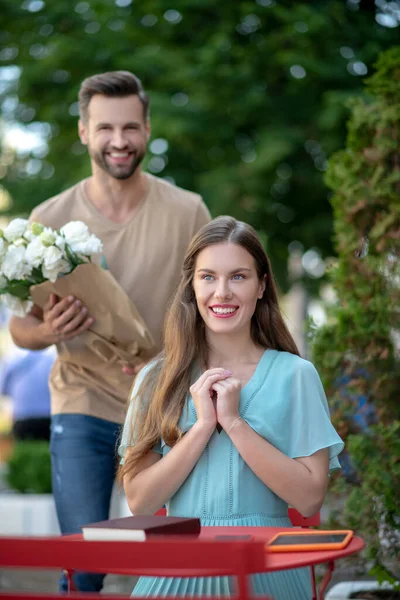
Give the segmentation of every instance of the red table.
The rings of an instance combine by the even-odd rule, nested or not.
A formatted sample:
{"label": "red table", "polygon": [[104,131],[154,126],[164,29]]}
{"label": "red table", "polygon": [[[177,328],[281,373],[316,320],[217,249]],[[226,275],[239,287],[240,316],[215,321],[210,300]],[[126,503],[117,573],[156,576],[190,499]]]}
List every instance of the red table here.
{"label": "red table", "polygon": [[[268,560],[266,565],[265,572],[299,568],[325,563],[333,562],[339,559],[356,553],[362,550],[364,546],[364,542],[361,538],[354,536],[346,548],[339,550],[325,550],[297,552],[268,552]],[[280,532],[291,532],[297,528],[253,527],[224,526],[209,527],[203,526],[200,535],[195,539],[204,540],[213,540],[218,536],[236,536],[251,535],[255,540],[268,542],[273,536]],[[69,540],[82,540],[82,534],[70,535],[65,537]],[[193,539],[192,536],[185,536],[185,539]],[[135,574],[133,566],[131,574]],[[125,569],[119,574],[126,573]],[[164,576],[169,576],[166,572]],[[178,539],[182,540],[183,536]]]}
{"label": "red table", "polygon": [[[327,570],[322,578],[318,587],[319,593],[318,597],[323,599],[328,585],[330,583],[335,566],[334,564],[336,560],[356,553],[362,550],[364,546],[364,540],[354,535],[349,544],[345,548],[338,550],[325,550],[297,552],[268,552],[268,559],[266,562],[265,572],[268,572],[314,566],[318,564],[327,563]],[[257,540],[265,540],[266,543],[276,534],[283,531],[293,531],[293,528],[254,527],[203,527],[200,536],[203,539],[215,538],[216,535],[250,535]],[[313,584],[313,597],[316,597],[315,582]]]}
{"label": "red table", "polygon": [[[362,550],[364,546],[364,541],[355,535],[346,548],[339,550],[325,550],[297,552],[268,552],[266,547],[267,557],[264,572],[268,572],[314,566],[318,564],[327,563],[328,569],[323,577],[319,587],[320,598],[322,598],[331,579],[335,561],[339,559],[356,553]],[[251,527],[239,527],[235,526],[209,527],[203,526],[200,534],[196,539],[207,541],[213,540],[218,536],[236,536],[251,535],[255,540],[267,542],[279,532],[290,531],[297,528]],[[122,569],[115,573],[130,575],[136,575],[134,565],[130,570]],[[70,541],[82,540],[82,534],[67,536]],[[174,572],[167,571],[156,573],[160,576],[174,576]],[[188,570],[187,576],[202,576],[200,571],[193,574],[193,570]],[[185,540],[193,537],[185,536]],[[178,575],[182,576],[182,569]],[[148,575],[155,575],[149,571]],[[141,571],[142,575],[147,574]]]}
{"label": "red table", "polygon": [[[331,577],[335,561],[360,551],[364,546],[364,541],[355,536],[347,547],[341,550],[334,550],[274,553],[267,550],[266,544],[277,532],[297,530],[293,528],[252,527],[203,527],[200,536],[157,536],[146,542],[102,542],[84,541],[82,534],[49,538],[14,538],[0,537],[0,565],[31,568],[64,568],[70,577],[76,569],[104,573],[112,573],[125,575],[180,576],[192,577],[235,574],[243,591],[247,591],[246,577],[250,574],[313,566],[317,564],[328,563],[329,571],[323,578],[322,589],[324,590]],[[239,537],[236,543],[232,543],[235,536],[251,536],[253,541],[244,541]],[[216,542],[214,538],[223,536],[221,540]],[[243,597],[248,597],[247,592]]]}
{"label": "red table", "polygon": [[[264,572],[297,568],[331,562],[358,552],[364,547],[364,542],[361,538],[354,536],[346,548],[339,550],[327,550],[296,552],[268,552],[268,563]],[[216,535],[252,535],[254,539],[268,541],[277,533],[286,531],[291,532],[294,528],[254,527],[202,527],[200,539],[214,539]]]}

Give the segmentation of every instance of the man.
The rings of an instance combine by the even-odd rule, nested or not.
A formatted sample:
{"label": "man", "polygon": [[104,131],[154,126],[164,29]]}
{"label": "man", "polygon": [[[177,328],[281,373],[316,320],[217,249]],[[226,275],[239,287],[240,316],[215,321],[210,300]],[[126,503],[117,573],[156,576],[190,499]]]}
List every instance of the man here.
{"label": "man", "polygon": [[0,377],[0,393],[11,398],[13,421],[12,430],[13,438],[18,441],[29,440],[43,440],[48,442],[50,438],[50,404],[49,375],[55,359],[55,353],[52,348],[40,351],[14,349],[11,356],[5,358]]}
{"label": "man", "polygon": [[[37,207],[31,215],[31,220],[57,229],[71,220],[81,220],[102,240],[108,268],[136,305],[156,343],[156,352],[161,348],[163,319],[170,299],[178,282],[184,254],[193,235],[211,218],[200,196],[183,190],[142,171],[141,165],[150,135],[149,99],[137,77],[129,72],[119,71],[92,76],[83,81],[79,94],[80,117],[79,134],[82,143],[87,146],[91,161],[92,176]],[[119,365],[100,363],[96,369],[86,367],[80,334],[89,328],[94,320],[78,298],[69,297],[61,299],[52,294],[42,312],[37,306],[24,318],[13,317],[9,328],[16,344],[24,348],[39,349],[56,343],[59,355],[51,374],[52,414],[51,445],[54,495],[62,534],[79,532],[82,525],[108,518],[116,464],[115,449],[132,380],[139,367],[125,367],[123,374]],[[83,591],[99,591],[102,586],[103,575],[81,573],[76,576],[77,588]],[[61,580],[61,591],[66,590],[66,581]]]}

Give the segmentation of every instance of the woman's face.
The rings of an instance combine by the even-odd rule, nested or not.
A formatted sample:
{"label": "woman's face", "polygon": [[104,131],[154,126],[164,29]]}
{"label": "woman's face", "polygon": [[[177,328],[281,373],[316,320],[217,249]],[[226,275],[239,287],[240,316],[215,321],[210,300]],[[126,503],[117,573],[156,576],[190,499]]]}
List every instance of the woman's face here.
{"label": "woman's face", "polygon": [[265,289],[265,277],[261,282],[258,277],[254,259],[242,246],[229,242],[224,242],[207,247],[199,253],[196,261],[193,284],[198,309],[208,329],[215,333],[236,333],[240,331],[250,331],[250,322],[255,310],[257,300],[261,298]]}

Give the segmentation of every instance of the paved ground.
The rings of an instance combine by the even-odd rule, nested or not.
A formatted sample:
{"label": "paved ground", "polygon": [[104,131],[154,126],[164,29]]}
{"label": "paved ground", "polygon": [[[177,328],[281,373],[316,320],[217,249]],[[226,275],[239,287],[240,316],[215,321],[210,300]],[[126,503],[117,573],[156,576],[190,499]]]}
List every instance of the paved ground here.
{"label": "paved ground", "polygon": [[[54,571],[36,570],[0,570],[0,588],[2,591],[6,590],[21,591],[57,593],[59,573]],[[107,575],[105,580],[104,593],[113,594],[130,595],[137,578],[111,575]]]}

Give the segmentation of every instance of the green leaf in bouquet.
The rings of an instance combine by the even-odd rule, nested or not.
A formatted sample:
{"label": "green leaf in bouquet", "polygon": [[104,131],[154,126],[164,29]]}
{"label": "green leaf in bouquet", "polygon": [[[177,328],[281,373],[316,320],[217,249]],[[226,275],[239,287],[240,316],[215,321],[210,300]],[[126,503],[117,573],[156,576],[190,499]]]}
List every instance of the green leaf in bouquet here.
{"label": "green leaf in bouquet", "polygon": [[29,278],[29,285],[42,283],[46,281],[46,279],[43,275],[42,271],[40,267],[36,267],[32,269],[32,272]]}
{"label": "green leaf in bouquet", "polygon": [[7,285],[8,286],[0,290],[0,294],[4,294],[8,293],[22,300],[26,300],[30,299],[30,290],[31,282],[27,281],[13,280],[9,280]]}
{"label": "green leaf in bouquet", "polygon": [[86,262],[85,260],[84,260],[75,253],[67,243],[65,245],[65,252],[68,260],[71,264],[74,270],[78,265],[87,263]]}

